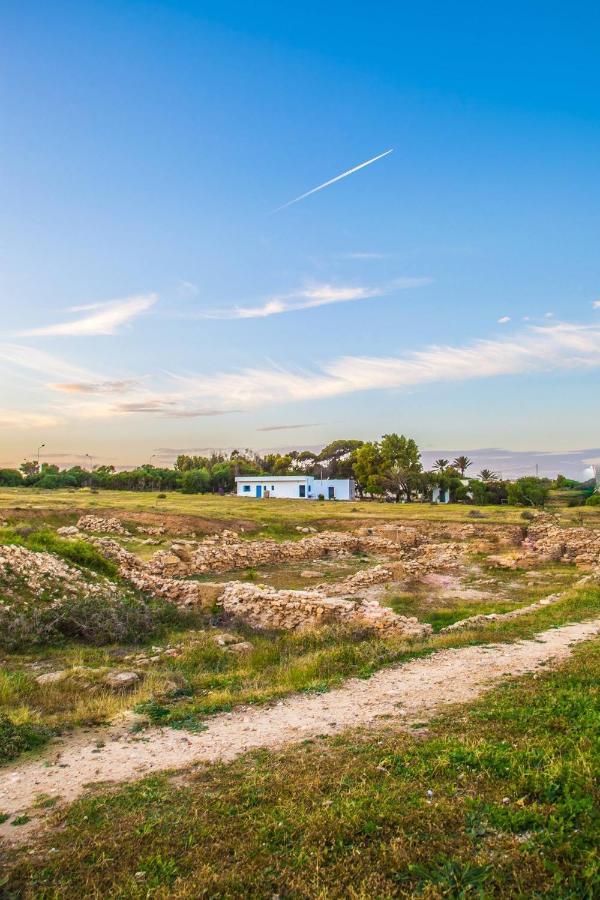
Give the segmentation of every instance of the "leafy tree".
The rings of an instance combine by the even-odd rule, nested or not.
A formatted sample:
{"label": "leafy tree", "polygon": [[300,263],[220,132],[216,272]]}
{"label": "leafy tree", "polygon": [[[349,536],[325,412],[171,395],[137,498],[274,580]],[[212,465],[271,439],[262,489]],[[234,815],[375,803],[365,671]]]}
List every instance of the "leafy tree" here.
{"label": "leafy tree", "polygon": [[22,484],[23,478],[20,471],[15,469],[5,468],[0,470],[0,486],[18,486]]}
{"label": "leafy tree", "polygon": [[380,495],[384,493],[385,487],[383,481],[383,458],[379,443],[375,442],[366,442],[354,452],[353,471],[358,492],[361,497],[365,494]]}
{"label": "leafy tree", "polygon": [[39,471],[39,463],[34,460],[26,460],[20,465],[20,469],[24,476],[28,477],[29,476],[37,475]]}
{"label": "leafy tree", "polygon": [[461,477],[464,477],[467,468],[472,465],[472,460],[465,455],[460,455],[455,458],[452,464],[453,467],[459,472]]}
{"label": "leafy tree", "polygon": [[316,459],[314,468],[320,477],[333,478],[348,478],[353,477],[355,455],[359,448],[363,446],[363,441],[352,439],[338,439],[325,446]]}
{"label": "leafy tree", "polygon": [[519,479],[515,482],[508,485],[508,500],[511,505],[525,506],[544,507],[548,497],[550,484],[547,479],[541,479],[533,477],[525,477]]}
{"label": "leafy tree", "polygon": [[384,485],[395,495],[397,502],[403,494],[407,501],[411,500],[412,492],[417,488],[422,467],[418,446],[413,439],[393,433],[384,435],[381,441],[381,453],[383,465],[382,477]]}
{"label": "leafy tree", "polygon": [[205,468],[198,468],[194,469],[186,469],[183,473],[181,480],[181,485],[182,493],[188,494],[205,493],[210,490],[211,480],[209,471]]}
{"label": "leafy tree", "polygon": [[497,480],[498,477],[496,473],[484,467],[479,474],[480,479],[485,483],[491,482]]}
{"label": "leafy tree", "polygon": [[433,468],[443,474],[447,468],[449,464],[449,460],[441,458],[434,461]]}

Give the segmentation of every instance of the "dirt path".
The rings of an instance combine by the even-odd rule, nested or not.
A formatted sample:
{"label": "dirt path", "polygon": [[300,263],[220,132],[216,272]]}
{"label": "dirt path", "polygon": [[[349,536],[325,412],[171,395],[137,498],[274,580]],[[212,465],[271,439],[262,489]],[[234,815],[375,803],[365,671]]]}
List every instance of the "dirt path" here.
{"label": "dirt path", "polygon": [[[40,794],[60,797],[61,801],[72,801],[83,792],[86,785],[95,782],[125,782],[162,770],[187,766],[195,762],[209,762],[230,760],[248,750],[261,747],[273,748],[323,734],[331,734],[351,727],[375,725],[380,717],[394,717],[400,724],[428,720],[442,705],[470,701],[503,677],[521,675],[551,661],[557,662],[568,657],[572,645],[600,634],[600,618],[590,622],[573,624],[541,633],[531,640],[442,651],[425,658],[383,670],[366,680],[351,679],[341,688],[323,694],[295,696],[268,708],[244,709],[210,718],[207,731],[197,735],[170,729],[151,729],[139,735],[131,735],[126,726],[99,731],[76,733],[57,744],[41,759],[0,769],[0,812],[14,814],[31,808]],[[0,835],[14,840],[26,836],[27,828],[13,828],[7,823],[0,827]],[[105,746],[97,747],[99,737]]]}

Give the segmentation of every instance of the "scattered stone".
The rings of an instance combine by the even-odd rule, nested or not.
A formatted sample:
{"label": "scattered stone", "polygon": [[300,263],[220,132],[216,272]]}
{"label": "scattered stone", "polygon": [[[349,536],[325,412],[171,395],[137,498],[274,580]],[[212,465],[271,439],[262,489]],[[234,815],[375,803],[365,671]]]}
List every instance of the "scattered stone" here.
{"label": "scattered stone", "polygon": [[92,515],[84,515],[77,521],[77,528],[83,531],[97,533],[110,533],[122,535],[129,535],[130,533],[122,524],[118,518],[109,518]]}
{"label": "scattered stone", "polygon": [[104,679],[104,683],[111,688],[115,690],[126,691],[133,689],[140,681],[140,677],[136,672],[130,671],[123,671],[121,672],[111,672],[106,675]]}
{"label": "scattered stone", "polygon": [[59,671],[49,672],[36,677],[36,682],[40,685],[46,685],[58,683],[66,678],[68,674],[68,670],[61,670]]}
{"label": "scattered stone", "polygon": [[252,643],[245,641],[241,641],[236,643],[227,645],[226,650],[233,653],[245,653],[250,652],[254,649]]}
{"label": "scattered stone", "polygon": [[63,537],[76,537],[81,534],[80,530],[75,526],[64,526],[57,529],[57,534]]}

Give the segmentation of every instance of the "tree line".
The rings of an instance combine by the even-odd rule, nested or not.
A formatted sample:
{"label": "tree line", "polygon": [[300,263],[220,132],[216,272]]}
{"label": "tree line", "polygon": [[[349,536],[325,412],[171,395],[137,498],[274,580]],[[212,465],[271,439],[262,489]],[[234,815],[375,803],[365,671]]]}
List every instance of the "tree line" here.
{"label": "tree line", "polygon": [[27,460],[17,469],[0,469],[0,485],[34,487],[45,489],[88,487],[94,489],[149,491],[181,491],[185,493],[229,493],[235,489],[235,477],[246,475],[285,475],[304,474],[322,478],[353,478],[360,498],[396,502],[427,501],[440,494],[452,502],[470,502],[478,505],[506,503],[516,505],[540,507],[545,505],[551,488],[579,490],[584,495],[593,493],[593,483],[583,485],[560,476],[556,479],[525,477],[511,483],[489,469],[482,469],[476,476],[471,473],[473,462],[466,454],[452,460],[439,458],[430,470],[425,470],[417,443],[411,438],[391,432],[377,441],[335,440],[318,452],[310,450],[292,450],[286,453],[259,454],[249,448],[228,453],[213,453],[209,456],[183,454],[178,456],[173,467],[159,467],[148,463],[126,471],[117,471],[112,465],[98,465],[89,470],[78,466],[62,469],[53,464]]}

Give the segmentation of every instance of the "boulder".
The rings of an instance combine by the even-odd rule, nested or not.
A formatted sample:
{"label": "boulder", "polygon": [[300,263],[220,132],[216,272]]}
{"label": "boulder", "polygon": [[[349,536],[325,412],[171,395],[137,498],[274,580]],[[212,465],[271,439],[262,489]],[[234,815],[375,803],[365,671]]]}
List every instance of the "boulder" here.
{"label": "boulder", "polygon": [[116,672],[109,672],[104,679],[104,683],[113,690],[126,691],[133,689],[140,682],[140,677],[136,672],[130,671],[118,671]]}

